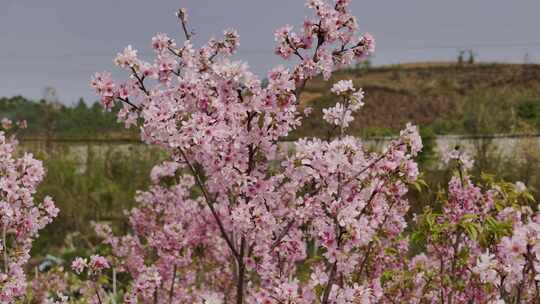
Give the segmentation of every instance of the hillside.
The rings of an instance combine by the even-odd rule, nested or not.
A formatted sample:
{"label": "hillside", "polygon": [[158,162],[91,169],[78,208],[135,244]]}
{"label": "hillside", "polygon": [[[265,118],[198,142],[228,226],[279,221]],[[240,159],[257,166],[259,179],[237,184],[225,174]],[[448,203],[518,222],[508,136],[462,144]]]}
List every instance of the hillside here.
{"label": "hillside", "polygon": [[302,106],[311,106],[314,110],[312,116],[301,129],[294,133],[296,138],[314,132],[321,136],[327,135],[330,129],[322,120],[322,109],[336,101],[330,93],[330,87],[335,82],[342,79],[353,79],[355,87],[363,87],[366,93],[365,106],[357,115],[350,133],[366,137],[394,134],[409,121],[430,129],[437,134],[535,133],[540,129],[540,65],[496,64],[417,63],[374,68],[346,70],[335,73],[331,81],[325,82],[320,79],[310,82],[301,98]]}
{"label": "hillside", "polygon": [[[371,68],[363,67],[338,71],[328,83],[319,78],[310,81],[301,96],[301,107],[313,106],[314,112],[301,128],[292,134],[291,139],[309,135],[328,136],[331,127],[322,120],[322,109],[331,105],[336,101],[330,91],[331,84],[342,79],[353,79],[356,87],[362,87],[366,93],[365,106],[357,115],[349,133],[364,137],[395,135],[408,121],[420,125],[429,134],[468,134],[475,135],[501,133],[522,133],[533,134],[540,133],[540,65],[499,64],[415,63]],[[82,100],[72,107],[50,105],[42,101],[36,102],[18,96],[10,98],[0,98],[0,118],[7,116],[14,120],[27,119],[30,128],[21,135],[28,138],[56,138],[73,140],[106,139],[137,140],[136,130],[125,130],[116,120],[114,113],[103,112],[98,104],[87,106]]]}

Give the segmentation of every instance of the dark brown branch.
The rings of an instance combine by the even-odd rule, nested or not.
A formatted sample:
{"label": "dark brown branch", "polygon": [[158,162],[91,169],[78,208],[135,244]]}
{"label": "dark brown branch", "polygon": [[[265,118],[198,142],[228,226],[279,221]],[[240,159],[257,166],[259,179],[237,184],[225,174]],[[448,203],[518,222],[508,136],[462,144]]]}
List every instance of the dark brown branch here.
{"label": "dark brown branch", "polygon": [[246,269],[245,270],[244,256],[245,252],[246,242],[244,237],[242,237],[241,241],[240,252],[240,256],[238,260],[238,271],[237,292],[237,299],[236,303],[239,304],[243,304],[244,290],[245,273]]}
{"label": "dark brown branch", "polygon": [[[380,161],[384,159],[387,155],[390,150],[389,148],[388,151],[380,156],[371,163],[358,172],[351,178],[345,182],[345,185],[352,181],[353,180],[358,178],[361,174],[365,172],[369,169],[373,167],[375,165]],[[398,147],[402,145],[404,144],[402,143],[397,146]]]}
{"label": "dark brown branch", "polygon": [[286,226],[278,236],[271,246],[270,250],[272,251],[280,244],[282,240],[288,233],[294,224],[295,220],[293,218]]}
{"label": "dark brown branch", "polygon": [[286,42],[289,46],[294,52],[294,53],[299,59],[303,61],[304,59],[304,57],[299,53],[298,48],[292,45],[292,43],[289,38],[288,35],[285,39]]}
{"label": "dark brown branch", "polygon": [[144,76],[142,77],[140,77],[134,67],[131,67],[132,73],[134,74],[132,74],[136,79],[138,83],[139,88],[148,96],[150,96],[150,94],[148,90],[146,88],[144,84]]}
{"label": "dark brown branch", "polygon": [[140,111],[141,109],[141,108],[134,104],[128,99],[130,98],[125,98],[117,97],[117,99],[129,105],[136,110]]}
{"label": "dark brown branch", "polygon": [[327,304],[333,284],[337,270],[337,262],[334,262],[331,269],[330,275],[328,279],[327,284],[325,288],[321,304]]}
{"label": "dark brown branch", "polygon": [[214,200],[210,198],[210,196],[207,191],[203,181],[201,180],[200,176],[197,171],[191,163],[182,148],[178,148],[183,158],[195,179],[196,183],[200,189],[210,210],[218,225],[221,234],[224,239],[237,260],[240,256],[233,243],[228,235],[218,214],[214,207]]}
{"label": "dark brown branch", "polygon": [[[320,47],[324,44],[325,40],[324,33],[320,32],[321,27],[321,23],[320,21],[318,25],[319,31],[317,34],[317,45],[313,54],[312,59],[315,63],[319,61],[318,54]],[[307,83],[308,79],[303,79],[298,83],[297,83],[295,91],[296,101],[299,102],[300,98],[300,96],[305,87]]]}
{"label": "dark brown branch", "polygon": [[95,291],[98,301],[99,304],[103,304],[101,297],[99,293],[99,288],[97,283],[95,281],[94,283],[94,287]]}
{"label": "dark brown branch", "polygon": [[177,15],[181,23],[182,28],[185,36],[186,40],[191,40],[192,34],[188,29],[187,20],[185,12],[183,9],[179,9],[177,13]]}
{"label": "dark brown branch", "polygon": [[173,275],[171,285],[169,292],[169,304],[173,304],[172,303],[174,292],[174,288],[176,277],[177,270],[177,266],[175,263],[173,270]]}

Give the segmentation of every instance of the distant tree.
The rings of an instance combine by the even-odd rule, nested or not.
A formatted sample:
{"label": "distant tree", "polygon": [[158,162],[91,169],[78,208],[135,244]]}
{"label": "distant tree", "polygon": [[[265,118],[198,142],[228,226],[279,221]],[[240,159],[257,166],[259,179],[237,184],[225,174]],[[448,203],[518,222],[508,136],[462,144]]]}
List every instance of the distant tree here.
{"label": "distant tree", "polygon": [[76,106],[76,108],[80,109],[84,109],[85,111],[88,110],[87,104],[86,103],[82,97],[80,97],[78,102]]}
{"label": "distant tree", "polygon": [[468,52],[469,57],[468,60],[468,64],[474,64],[475,62],[475,57],[476,55],[472,49],[468,50]]}
{"label": "distant tree", "polygon": [[44,99],[46,103],[51,105],[55,108],[61,108],[62,106],[59,99],[57,91],[54,87],[50,86],[46,86],[44,90],[43,99]]}
{"label": "distant tree", "polygon": [[458,54],[458,64],[461,65],[464,63],[464,58],[465,52],[464,50],[460,50]]}

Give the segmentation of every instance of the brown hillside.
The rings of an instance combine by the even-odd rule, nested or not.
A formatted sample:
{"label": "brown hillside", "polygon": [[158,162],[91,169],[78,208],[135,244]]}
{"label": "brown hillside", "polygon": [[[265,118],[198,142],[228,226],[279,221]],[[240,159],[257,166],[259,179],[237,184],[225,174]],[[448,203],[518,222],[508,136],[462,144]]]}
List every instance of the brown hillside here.
{"label": "brown hillside", "polygon": [[314,108],[313,114],[302,128],[296,132],[294,137],[300,137],[313,132],[325,136],[330,129],[322,119],[322,108],[327,107],[336,101],[330,93],[331,85],[340,79],[353,79],[355,86],[364,88],[366,93],[365,106],[357,115],[350,132],[361,136],[384,135],[397,132],[409,121],[420,125],[433,127],[437,133],[464,133],[475,132],[470,128],[479,128],[480,118],[475,116],[485,116],[492,120],[487,123],[492,132],[530,131],[536,127],[517,118],[512,118],[516,106],[527,100],[540,100],[540,65],[498,64],[466,64],[462,65],[447,63],[418,63],[357,70],[345,70],[337,72],[329,82],[316,79],[309,83],[301,98],[303,106],[309,105]]}

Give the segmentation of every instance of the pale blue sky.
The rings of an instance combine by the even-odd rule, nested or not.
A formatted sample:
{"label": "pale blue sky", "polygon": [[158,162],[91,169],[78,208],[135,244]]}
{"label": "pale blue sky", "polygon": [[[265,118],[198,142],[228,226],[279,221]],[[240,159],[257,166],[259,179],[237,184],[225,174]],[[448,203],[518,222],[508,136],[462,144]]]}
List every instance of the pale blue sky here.
{"label": "pale blue sky", "polygon": [[[73,103],[81,96],[90,102],[96,98],[88,87],[89,76],[95,71],[114,68],[112,62],[114,55],[127,44],[131,44],[145,54],[150,52],[149,39],[157,32],[165,32],[181,40],[180,29],[173,14],[177,8],[185,7],[190,11],[191,24],[197,33],[197,42],[202,42],[212,35],[218,35],[227,27],[237,28],[241,36],[241,46],[237,57],[248,62],[256,73],[264,75],[266,70],[282,62],[272,53],[274,28],[287,24],[298,25],[308,13],[303,0],[93,0],[0,0],[0,96],[22,95],[33,98],[41,98],[45,86],[55,87],[62,102]],[[481,61],[523,62],[526,52],[531,62],[540,62],[540,0],[457,0],[449,1],[427,0],[353,0],[352,8],[363,30],[371,32],[377,38],[377,53],[374,63],[378,65],[405,62],[436,60],[455,60],[459,49],[473,48]]]}

